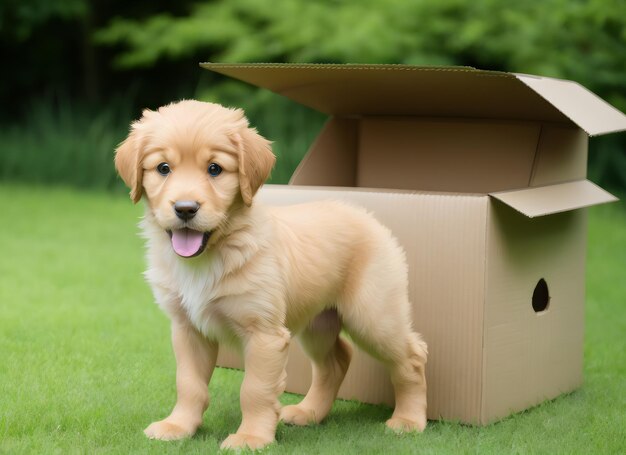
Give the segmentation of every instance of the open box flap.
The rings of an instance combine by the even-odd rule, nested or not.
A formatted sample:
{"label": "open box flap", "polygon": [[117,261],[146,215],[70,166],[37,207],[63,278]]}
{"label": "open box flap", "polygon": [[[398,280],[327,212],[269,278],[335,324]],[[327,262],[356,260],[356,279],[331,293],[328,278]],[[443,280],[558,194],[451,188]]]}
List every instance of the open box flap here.
{"label": "open box flap", "polygon": [[576,82],[528,75],[516,74],[517,78],[544,98],[568,117],[577,125],[591,136],[604,134],[626,130],[626,116],[621,112],[590,91]]}
{"label": "open box flap", "polygon": [[491,193],[488,195],[502,202],[528,217],[532,218],[610,202],[617,201],[617,198],[588,180],[580,180],[546,186]]}
{"label": "open box flap", "polygon": [[[392,115],[529,120],[576,124],[591,134],[599,134],[626,129],[626,117],[585,89],[571,82],[545,78],[536,78],[541,82],[529,81],[530,77],[503,72],[485,71],[467,67],[422,67],[406,65],[302,64],[243,64],[201,63],[202,67],[273,91],[304,105],[329,115]],[[592,106],[594,111],[585,116],[580,112],[588,107],[577,108],[580,97],[582,106]]]}

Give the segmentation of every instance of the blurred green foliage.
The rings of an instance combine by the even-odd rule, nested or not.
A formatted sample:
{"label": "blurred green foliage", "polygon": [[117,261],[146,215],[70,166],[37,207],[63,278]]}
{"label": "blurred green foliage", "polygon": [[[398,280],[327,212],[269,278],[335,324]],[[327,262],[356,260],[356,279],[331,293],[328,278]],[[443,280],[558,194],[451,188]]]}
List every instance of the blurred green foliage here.
{"label": "blurred green foliage", "polygon": [[115,60],[122,68],[152,65],[161,57],[176,58],[194,55],[199,50],[216,61],[239,62],[263,61],[316,62],[402,63],[425,65],[463,65],[573,79],[594,90],[619,107],[626,109],[626,3],[622,0],[544,0],[540,2],[523,2],[507,0],[483,0],[472,2],[461,0],[376,0],[304,2],[297,0],[240,0],[236,2],[217,1],[196,4],[187,16],[177,17],[163,13],[141,20],[115,19],[95,37],[102,43],[123,43],[127,47]]}
{"label": "blurred green foliage", "polygon": [[87,0],[66,0],[62,1],[34,0],[23,1],[17,0],[4,0],[0,4],[0,23],[3,35],[12,37],[17,40],[25,40],[32,34],[34,29],[51,20],[56,19],[83,19],[86,15],[89,9],[89,4]]}
{"label": "blurred green foliage", "polygon": [[63,184],[81,188],[98,188],[110,190],[121,190],[122,186],[118,181],[112,162],[112,152],[128,129],[129,108],[121,101],[112,102],[106,109],[96,109],[62,100],[58,102],[47,101],[34,103],[27,109],[24,124],[8,125],[0,130],[0,141],[2,152],[2,166],[0,166],[0,181],[29,182],[40,184]]}
{"label": "blurred green foliage", "polygon": [[[175,3],[141,0],[135,2],[74,0],[49,4],[39,0],[8,0],[0,11],[0,36],[16,42],[20,33],[7,33],[6,16],[15,18],[14,30],[34,30],[41,27],[45,17],[74,21],[82,31],[81,58],[72,63],[64,53],[60,63],[77,70],[87,82],[83,91],[76,91],[58,84],[73,97],[89,98],[107,104],[108,93],[127,93],[135,117],[141,107],[152,107],[182,97],[195,97],[243,107],[262,133],[275,141],[282,165],[276,172],[276,181],[284,181],[304,152],[321,125],[320,116],[275,96],[200,70],[196,65],[200,61],[252,62],[402,63],[424,65],[465,65],[486,69],[528,73],[576,80],[621,110],[626,112],[626,0],[544,0],[538,3],[507,0],[363,0],[358,1],[334,0],[304,2],[297,0],[216,0],[201,2],[185,0]],[[626,190],[626,139],[623,134],[593,140],[590,161],[590,177],[611,189]],[[40,15],[23,12],[39,10]]]}

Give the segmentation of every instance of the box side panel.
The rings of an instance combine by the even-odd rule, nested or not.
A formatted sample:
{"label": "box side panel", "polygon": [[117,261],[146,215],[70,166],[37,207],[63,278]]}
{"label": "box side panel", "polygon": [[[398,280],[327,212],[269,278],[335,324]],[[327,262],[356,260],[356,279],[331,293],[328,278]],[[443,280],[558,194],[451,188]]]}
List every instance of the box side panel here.
{"label": "box side panel", "polygon": [[427,365],[428,391],[428,417],[432,419],[446,419],[472,423],[478,423],[481,396],[482,368],[482,333],[484,296],[486,215],[488,200],[482,197],[425,196],[417,200],[414,215],[414,226],[404,226],[403,216],[396,217],[398,232],[410,230],[407,236],[398,237],[406,248],[410,275],[410,296],[415,308],[415,326],[424,336],[428,343],[429,357]]}
{"label": "box side panel", "polygon": [[[261,202],[274,205],[284,205],[322,199],[342,200],[364,207],[391,230],[405,250],[409,269],[409,298],[413,304],[415,329],[423,335],[428,344],[429,356],[427,367],[428,395],[428,416],[432,419],[444,418],[478,423],[481,399],[482,345],[482,311],[484,299],[485,231],[488,197],[478,196],[425,195],[405,193],[373,192],[361,190],[332,190],[273,186],[262,189],[259,195]],[[339,393],[339,398],[356,399],[366,402],[392,404],[394,399],[388,373],[380,363],[358,349]],[[296,343],[293,342],[289,356],[287,391],[305,393],[310,383],[310,367]]]}
{"label": "box side panel", "polygon": [[[482,406],[482,423],[487,423],[532,406],[577,388],[582,382],[586,233],[586,210],[582,209],[533,219],[529,218],[494,200],[490,208],[487,253],[487,286],[484,327],[484,358]],[[542,303],[548,307],[540,312],[542,306],[534,307],[535,303]],[[548,285],[542,293],[541,278]]]}
{"label": "box side panel", "polygon": [[358,140],[358,130],[359,124],[358,120],[350,119],[330,118],[294,173],[289,184],[300,185],[331,186],[338,186],[351,187],[356,186],[356,175]]}
{"label": "box side panel", "polygon": [[393,119],[376,117],[361,120],[359,160],[357,175],[357,185],[362,187],[410,189],[417,190],[485,193],[528,186],[538,141],[540,128],[539,123],[457,120],[427,120],[416,118]]}
{"label": "box side panel", "polygon": [[587,164],[588,138],[584,131],[578,128],[549,124],[543,124],[541,130],[539,142],[529,186],[535,187],[576,180],[586,179]]}

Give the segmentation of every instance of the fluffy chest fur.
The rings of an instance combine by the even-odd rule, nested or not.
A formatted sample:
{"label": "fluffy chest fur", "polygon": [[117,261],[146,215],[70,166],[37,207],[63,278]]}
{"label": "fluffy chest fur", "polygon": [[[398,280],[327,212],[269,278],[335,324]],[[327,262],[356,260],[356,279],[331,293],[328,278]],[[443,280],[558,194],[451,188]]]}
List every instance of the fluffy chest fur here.
{"label": "fluffy chest fur", "polygon": [[196,258],[180,258],[173,252],[168,235],[154,223],[148,214],[141,225],[148,244],[148,268],[145,275],[153,290],[157,303],[166,313],[175,318],[185,317],[208,338],[235,345],[250,325],[281,322],[275,320],[284,312],[276,309],[281,287],[275,280],[275,273],[267,273],[277,268],[268,254],[257,254],[264,248],[269,226],[264,229],[249,225],[235,226],[233,232]]}

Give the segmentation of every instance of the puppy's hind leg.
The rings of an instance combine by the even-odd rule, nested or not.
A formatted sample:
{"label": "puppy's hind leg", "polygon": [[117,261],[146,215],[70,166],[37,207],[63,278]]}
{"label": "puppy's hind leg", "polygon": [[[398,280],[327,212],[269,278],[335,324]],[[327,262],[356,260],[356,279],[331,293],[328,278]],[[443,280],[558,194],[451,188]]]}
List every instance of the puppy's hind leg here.
{"label": "puppy's hind leg", "polygon": [[[387,426],[396,431],[423,431],[426,425],[426,389],[425,366],[427,358],[427,345],[412,328],[409,303],[403,296],[393,299],[381,300],[391,302],[383,305],[358,305],[354,304],[344,306],[342,317],[347,331],[357,343],[384,363],[389,370],[395,394],[395,408],[392,416],[387,422]],[[361,307],[361,312],[355,309]]]}
{"label": "puppy's hind leg", "polygon": [[427,349],[426,344],[417,333],[411,332],[406,339],[406,355],[396,359],[392,359],[389,366],[391,378],[395,394],[395,408],[392,416],[386,423],[388,427],[396,431],[423,431],[426,426],[426,389],[425,366],[427,355]]}
{"label": "puppy's hind leg", "polygon": [[352,354],[352,348],[349,343],[342,339],[339,335],[341,328],[341,322],[336,310],[325,310],[316,317],[298,337],[301,345],[312,362],[312,384],[304,399],[299,404],[282,407],[280,418],[287,424],[304,425],[321,422],[329,413],[348,368]]}

